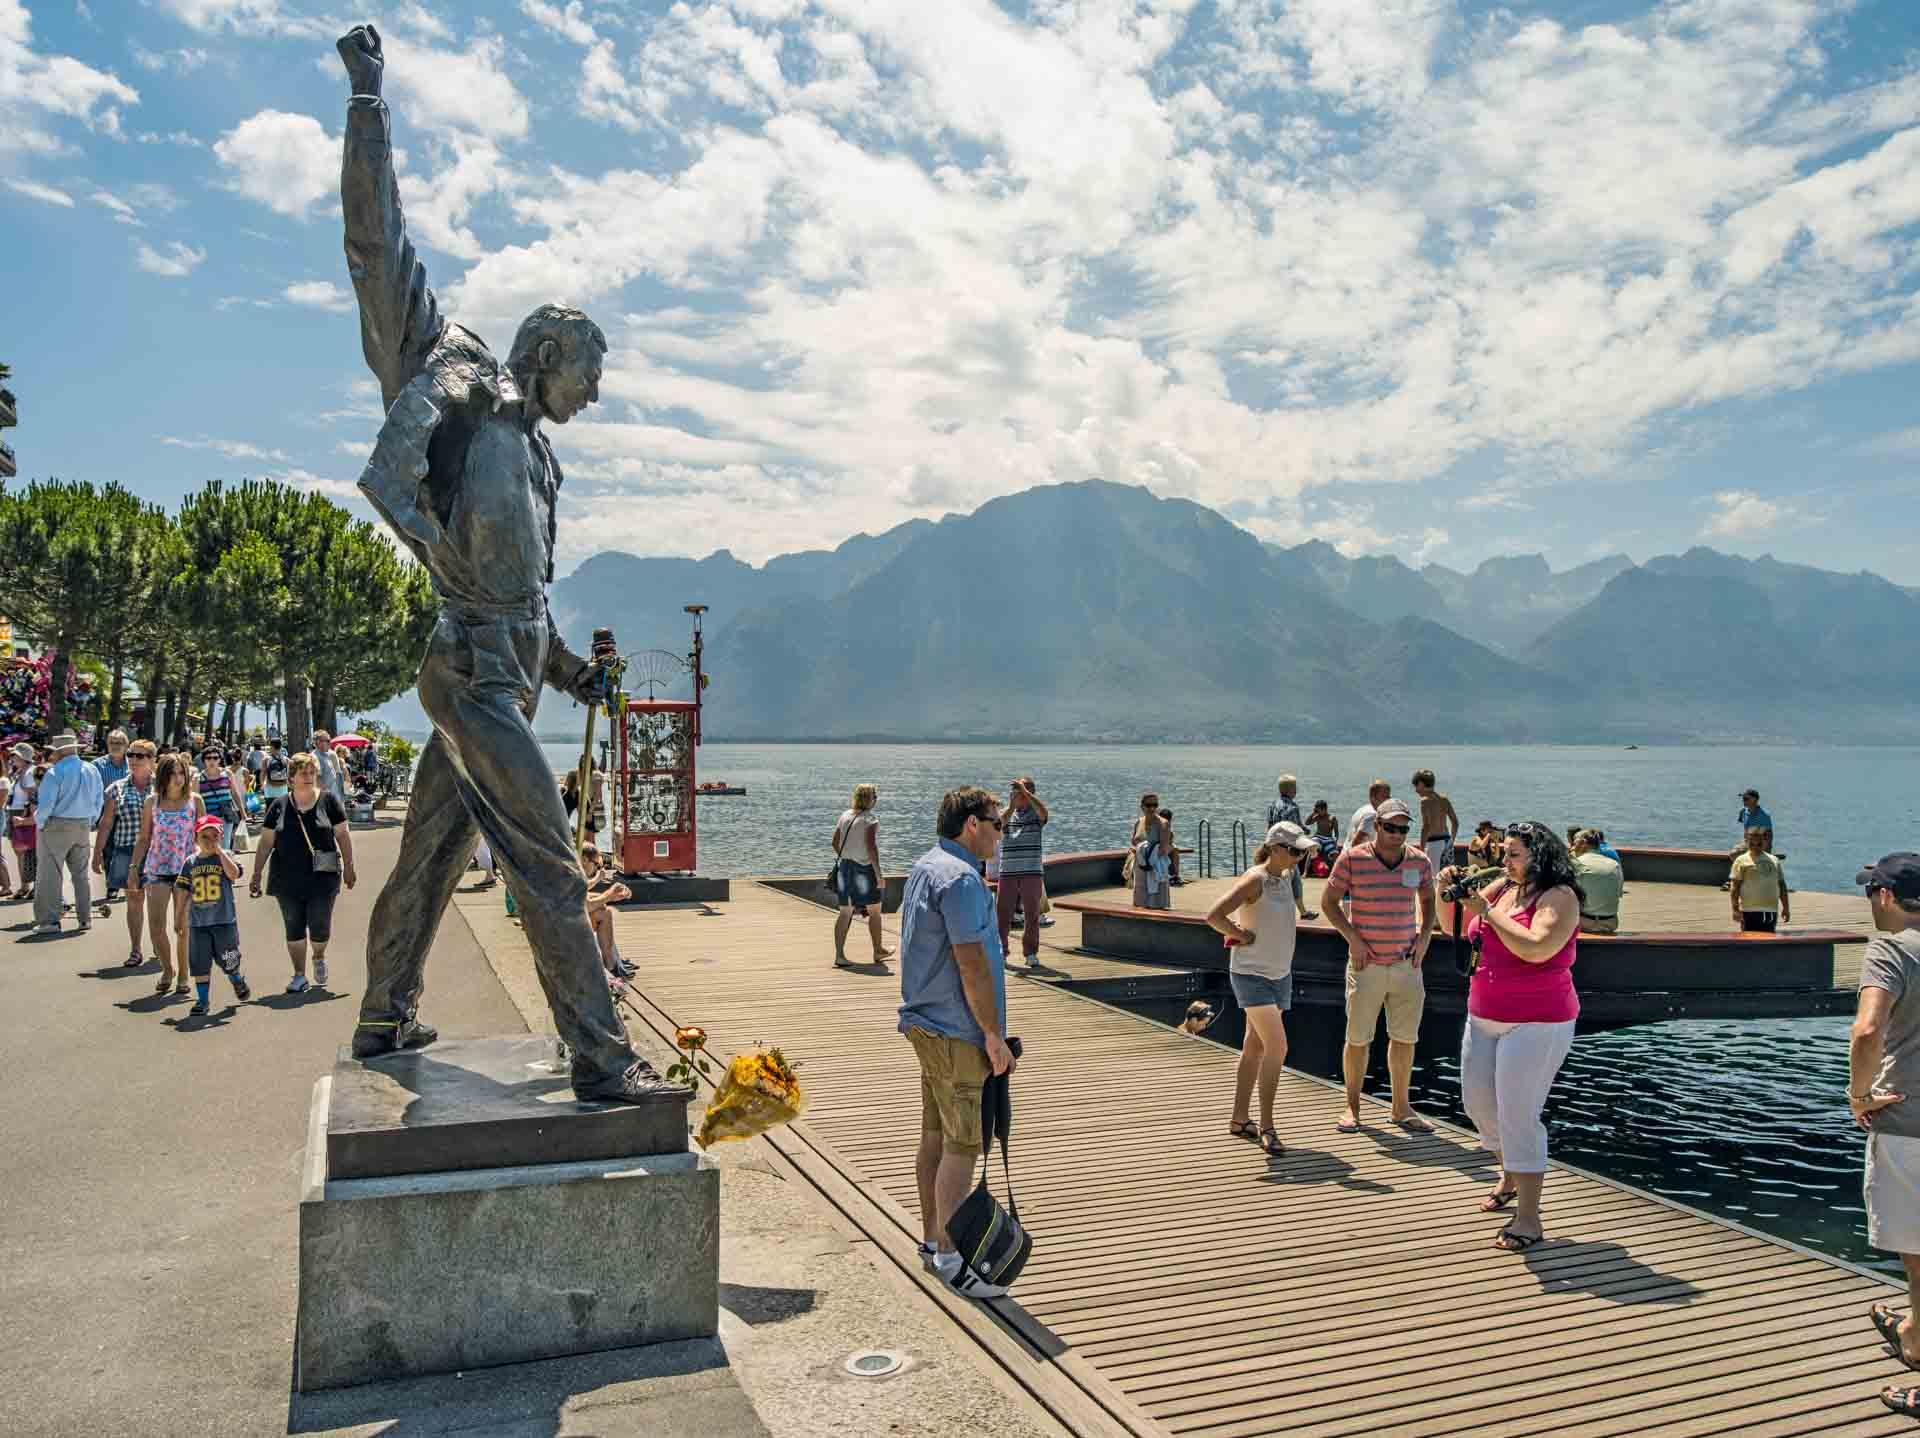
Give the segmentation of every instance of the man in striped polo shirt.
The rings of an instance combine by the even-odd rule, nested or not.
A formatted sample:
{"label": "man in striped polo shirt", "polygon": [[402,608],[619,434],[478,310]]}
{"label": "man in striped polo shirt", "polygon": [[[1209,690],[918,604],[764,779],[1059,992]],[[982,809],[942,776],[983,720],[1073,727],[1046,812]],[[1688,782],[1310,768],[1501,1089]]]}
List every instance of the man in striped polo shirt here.
{"label": "man in striped polo shirt", "polygon": [[1048,809],[1035,795],[1030,775],[1012,781],[1005,809],[997,897],[997,926],[1003,954],[1006,948],[1014,911],[1017,905],[1023,917],[1022,944],[1024,961],[1030,969],[1040,968],[1038,955],[1041,910],[1044,898],[1043,830],[1049,819]]}
{"label": "man in striped polo shirt", "polygon": [[1340,1132],[1357,1132],[1360,1126],[1360,1101],[1371,1044],[1382,1008],[1386,1010],[1393,1121],[1410,1132],[1431,1132],[1431,1125],[1412,1111],[1409,1095],[1412,1067],[1425,995],[1421,968],[1436,927],[1437,904],[1432,863],[1422,850],[1408,843],[1412,813],[1403,801],[1389,799],[1377,807],[1372,841],[1349,846],[1336,861],[1321,898],[1326,919],[1349,943],[1349,964],[1346,982],[1347,1021],[1343,1059],[1346,1111],[1336,1125]]}

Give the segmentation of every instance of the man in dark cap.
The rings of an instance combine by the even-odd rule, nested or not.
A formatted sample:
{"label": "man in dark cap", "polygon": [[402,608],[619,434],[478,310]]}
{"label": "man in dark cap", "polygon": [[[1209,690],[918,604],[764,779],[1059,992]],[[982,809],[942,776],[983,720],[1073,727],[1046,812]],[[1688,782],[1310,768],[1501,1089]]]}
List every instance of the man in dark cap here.
{"label": "man in dark cap", "polygon": [[[1868,1133],[1864,1183],[1870,1244],[1901,1257],[1909,1284],[1911,1309],[1920,1311],[1920,854],[1899,851],[1860,871],[1855,879],[1865,890],[1876,932],[1862,961],[1857,1015],[1851,1030],[1848,1103],[1856,1123]],[[1920,1329],[1911,1314],[1901,1319],[1882,1304],[1872,1309],[1873,1324],[1909,1367],[1920,1368]],[[1920,1418],[1920,1387],[1883,1389],[1882,1400],[1895,1410]]]}

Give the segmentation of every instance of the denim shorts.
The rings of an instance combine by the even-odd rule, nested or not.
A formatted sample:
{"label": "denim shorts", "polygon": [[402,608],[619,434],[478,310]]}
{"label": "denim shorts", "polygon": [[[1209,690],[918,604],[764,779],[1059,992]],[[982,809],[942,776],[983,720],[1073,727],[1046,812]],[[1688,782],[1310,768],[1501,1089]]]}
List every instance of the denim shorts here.
{"label": "denim shorts", "polygon": [[1234,972],[1229,975],[1235,1002],[1243,1009],[1264,1005],[1273,1005],[1284,1012],[1290,1009],[1293,995],[1293,977],[1291,973],[1278,979],[1253,974]]}

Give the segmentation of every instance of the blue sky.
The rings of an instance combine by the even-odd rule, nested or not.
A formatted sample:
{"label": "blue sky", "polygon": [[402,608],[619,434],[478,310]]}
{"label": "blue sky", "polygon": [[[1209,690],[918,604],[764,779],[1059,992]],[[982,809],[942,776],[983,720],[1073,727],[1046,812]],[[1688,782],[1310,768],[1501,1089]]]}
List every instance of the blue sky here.
{"label": "blue sky", "polygon": [[1639,558],[1700,544],[1915,580],[1920,368],[1920,7],[1903,0],[1584,0],[1492,6],[1448,0],[752,0],[667,6],[504,0],[329,13],[304,0],[0,0],[0,357],[14,365],[21,476],[117,481],[167,503],[208,478],[271,474],[346,500],[378,423],[341,251],[336,186],[345,83],[331,41],[359,18],[382,27],[409,220],[445,306],[501,349],[533,303],[572,300],[599,318],[612,342],[601,406],[561,431],[563,567],[599,549],[762,557],[961,508],[1037,483],[1098,475],[1217,506],[1263,536],[1470,566],[1489,555],[1543,549],[1558,567],[1621,549]]}

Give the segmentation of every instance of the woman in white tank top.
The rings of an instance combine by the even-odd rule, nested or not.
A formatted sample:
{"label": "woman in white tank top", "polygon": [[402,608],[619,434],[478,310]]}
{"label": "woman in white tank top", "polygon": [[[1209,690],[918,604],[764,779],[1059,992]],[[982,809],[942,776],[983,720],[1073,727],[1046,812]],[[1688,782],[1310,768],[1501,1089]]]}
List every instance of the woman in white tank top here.
{"label": "woman in white tank top", "polygon": [[877,847],[878,821],[873,811],[877,798],[877,788],[864,782],[854,788],[851,807],[842,813],[834,832],[833,843],[836,859],[832,881],[839,904],[834,935],[836,969],[854,967],[844,951],[847,937],[856,916],[866,919],[876,965],[892,955],[883,943],[882,924],[885,888]]}
{"label": "woman in white tank top", "polygon": [[[1288,1048],[1283,1015],[1291,1005],[1293,960],[1298,916],[1292,888],[1292,870],[1319,846],[1299,824],[1284,821],[1273,824],[1254,854],[1254,864],[1210,910],[1206,922],[1225,937],[1231,951],[1230,983],[1246,1022],[1229,1131],[1234,1136],[1259,1141],[1268,1154],[1277,1155],[1285,1150],[1273,1124],[1274,1098]],[[1247,1115],[1256,1076],[1259,1084],[1261,1120],[1257,1128]]]}

